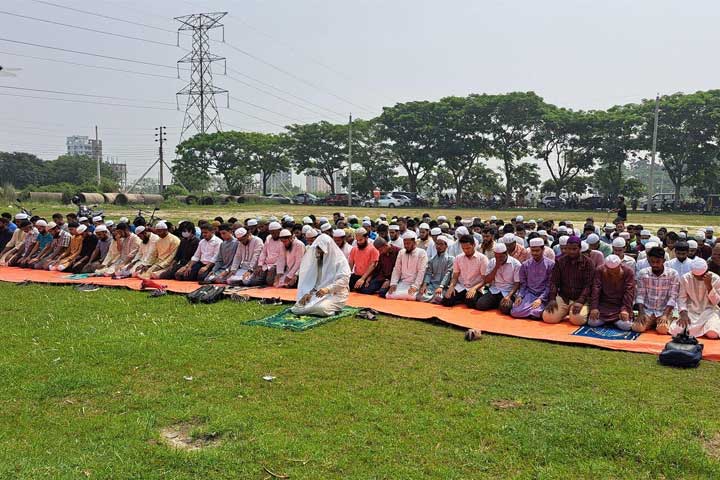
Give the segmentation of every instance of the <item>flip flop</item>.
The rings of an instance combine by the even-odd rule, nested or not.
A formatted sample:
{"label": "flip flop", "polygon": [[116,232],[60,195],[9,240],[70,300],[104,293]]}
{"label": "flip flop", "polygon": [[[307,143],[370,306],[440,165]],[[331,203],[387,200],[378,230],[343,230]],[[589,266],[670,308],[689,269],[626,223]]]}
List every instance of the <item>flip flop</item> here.
{"label": "flip flop", "polygon": [[372,321],[377,321],[377,315],[380,313],[375,310],[370,308],[366,308],[361,310],[356,314],[356,317]]}
{"label": "flip flop", "polygon": [[468,329],[465,334],[465,340],[468,341],[472,341],[480,339],[482,335],[482,331],[479,329]]}

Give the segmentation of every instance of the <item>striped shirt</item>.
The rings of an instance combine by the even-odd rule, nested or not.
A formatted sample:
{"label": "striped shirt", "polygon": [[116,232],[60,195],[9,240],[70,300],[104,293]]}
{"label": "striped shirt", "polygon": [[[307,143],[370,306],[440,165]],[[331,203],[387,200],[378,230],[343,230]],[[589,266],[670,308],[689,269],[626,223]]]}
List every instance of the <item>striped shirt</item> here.
{"label": "striped shirt", "polygon": [[647,267],[639,271],[637,277],[636,298],[635,303],[644,305],[647,313],[658,316],[662,314],[666,307],[676,307],[679,288],[679,277],[678,272],[665,266],[663,273],[658,276],[652,273],[652,267]]}

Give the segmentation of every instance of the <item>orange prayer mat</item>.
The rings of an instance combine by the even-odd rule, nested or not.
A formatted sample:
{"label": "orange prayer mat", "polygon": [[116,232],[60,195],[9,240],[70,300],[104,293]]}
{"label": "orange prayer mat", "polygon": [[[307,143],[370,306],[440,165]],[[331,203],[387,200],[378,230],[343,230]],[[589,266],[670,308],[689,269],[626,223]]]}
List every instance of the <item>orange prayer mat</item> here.
{"label": "orange prayer mat", "polygon": [[[577,334],[580,328],[566,322],[553,325],[539,321],[515,319],[495,311],[477,311],[460,305],[450,308],[439,305],[408,301],[383,299],[377,296],[351,293],[348,302],[348,306],[374,309],[382,313],[400,317],[425,320],[434,318],[459,327],[479,329],[486,332],[518,337],[566,343],[592,345],[596,347],[642,353],[659,354],[671,337],[652,333],[637,334],[635,340],[602,338]],[[38,283],[61,284],[75,284],[90,283],[103,286],[124,287],[136,290],[141,290],[141,280],[134,278],[115,280],[108,277],[93,277],[85,279],[75,280],[63,278],[69,274],[62,272],[54,272],[6,267],[0,267],[0,281],[11,282],[29,281]],[[292,289],[273,288],[246,289],[242,293],[254,298],[278,297],[286,301],[295,301],[296,291]],[[168,291],[179,293],[188,293],[198,288],[199,284],[195,282],[183,282],[172,280],[156,280],[156,282],[167,286]],[[720,340],[710,340],[703,338],[699,340],[704,344],[703,359],[720,361]]]}

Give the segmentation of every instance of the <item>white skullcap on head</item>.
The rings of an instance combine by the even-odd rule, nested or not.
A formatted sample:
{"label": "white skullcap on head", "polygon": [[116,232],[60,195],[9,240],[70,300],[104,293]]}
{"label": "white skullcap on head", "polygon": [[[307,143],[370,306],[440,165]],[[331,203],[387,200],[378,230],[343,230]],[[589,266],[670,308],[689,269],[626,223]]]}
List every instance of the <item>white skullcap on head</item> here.
{"label": "white skullcap on head", "polygon": [[129,221],[127,217],[122,217],[119,219],[119,223],[128,223],[128,221]]}
{"label": "white skullcap on head", "polygon": [[539,230],[537,233],[542,236],[547,236],[548,234],[546,230]]}
{"label": "white skullcap on head", "polygon": [[135,234],[139,234],[145,231],[146,227],[142,226],[137,226],[135,230]]}
{"label": "white skullcap on head", "polygon": [[275,222],[277,221],[277,217],[275,216],[270,216],[268,220],[271,222]]}
{"label": "white skullcap on head", "polygon": [[57,227],[57,224],[54,222],[52,221],[48,223],[47,226],[48,229],[52,229]]}
{"label": "white skullcap on head", "polygon": [[512,243],[516,242],[516,238],[514,234],[510,233],[507,233],[500,238],[500,242],[505,244]]}
{"label": "white skullcap on head", "polygon": [[507,247],[505,243],[496,243],[494,246],[494,252],[497,253],[506,253],[507,251]]}
{"label": "white skullcap on head", "polygon": [[625,240],[629,240],[630,238],[630,233],[628,232],[621,232],[619,235],[619,237],[624,239]]}
{"label": "white skullcap on head", "polygon": [[530,219],[528,223],[535,224],[537,223],[534,219]]}
{"label": "white skullcap on head", "polygon": [[714,232],[714,228],[711,226],[709,226],[705,228],[705,232]]}
{"label": "white skullcap on head", "polygon": [[434,236],[439,235],[441,235],[442,231],[439,227],[435,227],[430,230],[430,234]]}
{"label": "white skullcap on head", "polygon": [[103,220],[101,216],[94,216],[92,219],[92,221],[95,223],[104,221]]}
{"label": "white skullcap on head", "polygon": [[662,243],[662,241],[658,238],[660,237],[655,236],[651,236],[649,240],[659,245],[663,244]]}
{"label": "white skullcap on head", "polygon": [[168,228],[167,224],[163,221],[161,221],[157,223],[154,228],[157,230],[167,230]]}
{"label": "white skullcap on head", "polygon": [[95,228],[95,233],[104,232],[108,232],[108,230],[106,226],[104,225],[100,225]]}
{"label": "white skullcap on head", "polygon": [[564,225],[563,225],[558,228],[558,232],[567,232],[568,230],[566,226]]}
{"label": "white skullcap on head", "polygon": [[280,238],[284,238],[291,237],[292,235],[292,234],[289,230],[285,229],[282,229],[280,232],[279,236]]}
{"label": "white skullcap on head", "polygon": [[288,216],[284,218],[286,222],[290,222],[294,223],[294,217],[290,216]]}
{"label": "white skullcap on head", "polygon": [[660,243],[652,241],[648,241],[645,246],[645,250],[647,251],[651,249],[651,248],[658,247]]}
{"label": "white skullcap on head", "polygon": [[312,228],[311,226],[306,224],[302,228],[302,234],[305,235],[308,231],[312,230]]}
{"label": "white skullcap on head", "polygon": [[402,239],[404,240],[411,239],[409,240],[414,240],[417,238],[417,234],[413,231],[409,230],[402,235]]}
{"label": "white skullcap on head", "polygon": [[306,217],[303,218],[303,223],[306,224],[312,224],[313,222],[311,218],[306,216]]}
{"label": "white skullcap on head", "polygon": [[687,233],[682,231],[678,233],[678,237],[684,239],[688,238],[687,237]]}
{"label": "white skullcap on head", "polygon": [[360,235],[364,236],[367,235],[368,232],[367,231],[365,228],[360,227],[354,232],[356,235]]}
{"label": "white skullcap on head", "polygon": [[491,216],[489,220],[492,221],[496,221],[497,219],[497,217],[493,215],[494,216]]}
{"label": "white skullcap on head", "polygon": [[465,226],[461,226],[456,229],[455,233],[457,237],[464,235],[468,235],[469,234],[469,230]]}
{"label": "white skullcap on head", "polygon": [[318,233],[317,229],[311,228],[308,232],[304,234],[305,236],[305,238],[313,238],[317,237]]}
{"label": "white skullcap on head", "polygon": [[610,224],[606,224],[604,227],[604,230],[609,231],[611,231],[615,229],[616,228],[615,226]]}
{"label": "white skullcap on head", "polygon": [[388,230],[395,231],[399,231],[400,229],[399,225],[393,224],[394,225],[389,225]]}
{"label": "white skullcap on head", "polygon": [[568,236],[563,236],[559,238],[558,243],[561,246],[566,246],[569,238]]}
{"label": "white skullcap on head", "polygon": [[240,227],[234,231],[234,235],[238,238],[244,237],[247,233],[247,230],[244,228]]}
{"label": "white skullcap on head", "polygon": [[321,217],[320,216],[319,223],[323,224],[321,223],[327,223],[328,221],[329,220],[325,217]]}
{"label": "white skullcap on head", "polygon": [[47,227],[47,222],[44,220],[40,219],[36,221],[35,224],[36,227]]}
{"label": "white skullcap on head", "polygon": [[440,222],[448,220],[447,219],[447,217],[443,215],[439,215],[441,216],[438,216],[437,220]]}
{"label": "white skullcap on head", "polygon": [[708,266],[707,261],[697,256],[691,263],[691,268],[692,274],[698,276],[703,275],[708,271]]}
{"label": "white skullcap on head", "polygon": [[27,214],[23,213],[19,213],[15,215],[15,219],[18,220],[25,220],[29,218]]}
{"label": "white skullcap on head", "polygon": [[593,233],[588,236],[586,240],[588,244],[595,244],[599,242],[600,240],[599,236],[598,235]]}
{"label": "white skullcap on head", "polygon": [[442,242],[449,246],[453,244],[455,243],[453,242],[445,236],[441,235],[439,235],[435,242]]}
{"label": "white skullcap on head", "polygon": [[378,216],[382,219],[386,219],[387,217],[388,216],[384,213],[382,213]]}
{"label": "white skullcap on head", "polygon": [[421,229],[430,230],[430,228],[428,224],[426,223],[421,223],[418,228]]}
{"label": "white skullcap on head", "polygon": [[88,218],[83,216],[84,217],[80,217],[78,221],[81,222],[89,221],[88,220]]}
{"label": "white skullcap on head", "polygon": [[368,216],[365,216],[361,219],[364,221],[369,221],[372,219]]}
{"label": "white skullcap on head", "polygon": [[115,224],[114,223],[112,220],[107,220],[105,223],[106,226],[109,227]]}
{"label": "white skullcap on head", "polygon": [[520,222],[524,221],[524,217],[522,215],[518,215],[515,220],[517,221],[515,222]]}
{"label": "white skullcap on head", "polygon": [[281,224],[275,221],[271,221],[268,227],[268,230],[279,230],[282,228]]}
{"label": "white skullcap on head", "polygon": [[363,226],[368,226],[368,227],[372,225],[372,222],[369,220],[363,220],[362,223]]}
{"label": "white skullcap on head", "polygon": [[589,250],[589,245],[586,241],[582,241],[581,244],[581,252],[584,252]]}
{"label": "white skullcap on head", "polygon": [[249,219],[247,223],[248,226],[256,226],[258,225],[258,221],[255,219]]}
{"label": "white skullcap on head", "polygon": [[345,237],[345,231],[342,229],[335,229],[333,232],[332,236],[335,238],[338,238]]}
{"label": "white skullcap on head", "polygon": [[544,242],[543,239],[539,238],[532,238],[534,239],[530,239],[529,244],[530,247],[542,247],[544,246]]}
{"label": "white skullcap on head", "polygon": [[618,237],[614,239],[612,243],[612,247],[619,248],[623,248],[626,246],[626,242],[624,238],[620,237]]}
{"label": "white skullcap on head", "polygon": [[77,227],[76,231],[79,233],[83,233],[87,230],[87,226],[83,225],[81,225]]}
{"label": "white skullcap on head", "polygon": [[329,223],[325,222],[327,223],[323,223],[320,228],[321,231],[324,232],[332,229],[332,227]]}
{"label": "white skullcap on head", "polygon": [[652,233],[648,230],[641,230],[640,235],[643,236],[650,236],[651,234]]}
{"label": "white skullcap on head", "polygon": [[620,266],[622,262],[620,258],[616,255],[609,255],[605,260],[605,266],[610,269],[614,269],[619,267]]}
{"label": "white skullcap on head", "polygon": [[689,240],[688,243],[687,241],[689,249],[696,249],[698,248],[698,244],[697,241],[693,240]]}

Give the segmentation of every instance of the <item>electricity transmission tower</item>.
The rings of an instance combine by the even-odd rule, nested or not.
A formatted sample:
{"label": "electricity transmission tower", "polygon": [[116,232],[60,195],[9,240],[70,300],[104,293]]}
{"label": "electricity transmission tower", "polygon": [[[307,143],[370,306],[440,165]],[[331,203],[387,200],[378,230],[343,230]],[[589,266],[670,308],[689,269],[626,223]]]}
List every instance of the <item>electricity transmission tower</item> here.
{"label": "electricity transmission tower", "polygon": [[184,138],[187,131],[193,129],[200,133],[205,133],[210,130],[214,129],[218,131],[222,130],[220,119],[215,98],[219,94],[226,94],[229,108],[229,94],[227,90],[213,86],[211,63],[218,61],[224,61],[226,70],[226,58],[210,53],[209,42],[209,31],[216,28],[222,28],[224,42],[224,26],[220,21],[228,12],[218,12],[187,15],[174,18],[181,24],[178,30],[178,47],[180,43],[180,36],[183,31],[192,31],[192,51],[183,56],[177,63],[179,77],[181,64],[190,64],[190,76],[189,83],[175,96],[188,96],[180,139]]}

